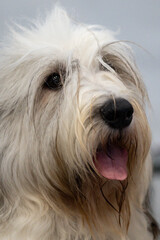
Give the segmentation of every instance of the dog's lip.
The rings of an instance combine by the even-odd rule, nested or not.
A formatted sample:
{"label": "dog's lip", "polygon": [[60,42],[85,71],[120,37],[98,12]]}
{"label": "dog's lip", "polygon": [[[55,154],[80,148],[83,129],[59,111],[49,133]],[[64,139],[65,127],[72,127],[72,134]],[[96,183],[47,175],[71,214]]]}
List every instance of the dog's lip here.
{"label": "dog's lip", "polygon": [[117,180],[125,180],[127,177],[127,169],[128,153],[127,149],[124,147],[118,146],[118,145],[113,143],[113,144],[108,145],[105,147],[101,147],[101,144],[97,149],[96,156],[94,160],[94,164],[99,174],[108,179]]}

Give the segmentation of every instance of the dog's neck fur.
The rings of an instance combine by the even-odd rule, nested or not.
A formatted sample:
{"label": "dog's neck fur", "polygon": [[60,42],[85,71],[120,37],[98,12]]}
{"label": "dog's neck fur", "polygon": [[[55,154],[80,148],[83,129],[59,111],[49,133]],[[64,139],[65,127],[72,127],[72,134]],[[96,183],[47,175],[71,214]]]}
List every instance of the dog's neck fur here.
{"label": "dog's neck fur", "polygon": [[[123,229],[123,223],[120,227],[119,216],[115,210],[107,204],[101,194],[97,196],[97,190],[95,187],[95,193],[88,192],[88,194],[94,198],[95,197],[96,204],[101,205],[103,209],[99,208],[101,212],[99,216],[93,213],[95,226],[94,227],[90,225],[90,217],[88,214],[88,222],[87,224],[86,219],[81,217],[80,213],[76,212],[75,216],[66,214],[61,212],[55,211],[44,204],[43,207],[41,203],[38,207],[35,204],[34,215],[29,214],[29,209],[25,208],[25,202],[19,202],[19,211],[15,211],[13,219],[9,219],[7,225],[2,223],[0,227],[0,239],[7,240],[13,239],[40,240],[38,239],[48,240],[52,239],[57,240],[92,240],[133,240],[137,239],[137,234],[139,235],[138,240],[151,240],[156,239],[156,232],[149,233],[149,230],[152,223],[149,218],[147,222],[143,204],[144,200],[143,198],[145,189],[139,189],[138,184],[134,183],[136,187],[134,191],[137,191],[136,195],[131,193],[128,195],[133,196],[138,196],[138,198],[131,202],[135,204],[130,205],[130,216],[131,216],[128,229]],[[145,167],[150,169],[150,157],[148,157],[148,161],[146,161]],[[144,181],[144,176],[142,176],[140,181]],[[34,202],[31,204],[31,208],[33,208]],[[40,213],[45,212],[45,215]],[[92,205],[90,204],[90,205],[92,209]]]}

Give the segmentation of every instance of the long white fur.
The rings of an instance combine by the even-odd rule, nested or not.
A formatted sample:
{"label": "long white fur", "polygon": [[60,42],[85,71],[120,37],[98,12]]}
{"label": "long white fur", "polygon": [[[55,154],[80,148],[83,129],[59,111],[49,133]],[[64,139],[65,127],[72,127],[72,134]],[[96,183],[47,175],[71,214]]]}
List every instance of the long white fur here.
{"label": "long white fur", "polygon": [[[36,21],[30,29],[22,28],[18,31],[11,29],[7,42],[3,43],[1,50],[0,65],[0,196],[0,240],[88,240],[93,239],[110,240],[150,240],[154,238],[148,230],[148,221],[145,214],[143,205],[148,189],[152,170],[149,152],[150,144],[150,133],[145,113],[146,91],[128,47],[123,43],[114,43],[116,40],[113,32],[98,26],[90,26],[74,23],[62,9],[57,8],[43,21]],[[137,158],[133,159],[132,174],[128,180],[128,186],[126,194],[130,207],[130,216],[129,227],[127,231],[124,219],[124,225],[120,226],[117,213],[109,206],[100,193],[98,186],[98,182],[101,178],[97,172],[97,179],[89,173],[88,166],[92,166],[94,170],[93,158],[98,144],[104,136],[108,136],[110,129],[97,117],[92,116],[92,112],[111,98],[122,97],[132,102],[135,112],[132,124],[124,134],[128,145],[132,138],[137,141]],[[64,87],[61,93],[44,90],[42,86],[47,76],[58,69],[65,69],[66,74]],[[74,187],[76,173],[82,179],[82,191],[88,201],[76,200],[78,190]],[[125,74],[118,74],[102,57],[108,53],[112,64],[116,63],[117,68],[122,65]],[[112,188],[119,187],[119,183],[106,183],[105,191],[107,195]],[[98,69],[100,65],[108,70],[104,71]],[[117,60],[112,60],[112,56],[118,56]],[[114,197],[113,204],[117,204]],[[124,208],[122,216],[126,214]],[[96,185],[91,185],[93,180]]]}

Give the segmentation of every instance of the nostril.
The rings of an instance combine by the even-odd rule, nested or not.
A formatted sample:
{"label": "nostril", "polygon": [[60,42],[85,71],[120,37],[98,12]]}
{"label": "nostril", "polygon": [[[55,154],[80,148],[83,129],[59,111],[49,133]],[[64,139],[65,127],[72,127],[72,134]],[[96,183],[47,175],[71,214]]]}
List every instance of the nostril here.
{"label": "nostril", "polygon": [[112,99],[106,102],[100,109],[100,114],[102,118],[109,126],[113,128],[120,129],[127,127],[131,123],[133,115],[133,111],[134,111],[132,106],[127,100],[122,98],[118,98],[113,101]]}
{"label": "nostril", "polygon": [[104,120],[108,120],[111,121],[115,119],[115,113],[113,109],[108,106],[110,105],[106,106],[106,105],[100,109],[101,115]]}
{"label": "nostril", "polygon": [[129,110],[126,114],[127,119],[128,118],[132,117],[133,113],[133,110]]}

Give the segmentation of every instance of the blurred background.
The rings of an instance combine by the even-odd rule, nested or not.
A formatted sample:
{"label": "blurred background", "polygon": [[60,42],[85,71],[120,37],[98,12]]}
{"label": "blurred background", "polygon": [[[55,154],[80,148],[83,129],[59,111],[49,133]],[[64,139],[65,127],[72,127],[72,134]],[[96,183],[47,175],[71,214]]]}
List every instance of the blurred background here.
{"label": "blurred background", "polygon": [[97,24],[102,25],[116,32],[116,31],[120,32],[117,36],[119,40],[128,40],[140,45],[143,48],[132,45],[136,58],[137,63],[139,67],[148,90],[152,106],[152,108],[148,112],[149,119],[152,130],[152,153],[154,165],[153,186],[151,191],[152,199],[152,205],[157,219],[160,223],[160,1],[156,0],[136,0],[132,1],[128,0],[63,0],[58,1],[52,0],[0,0],[0,40],[2,40],[4,35],[7,33],[7,24],[9,24],[13,21],[27,26],[27,19],[34,18],[37,16],[45,16],[46,12],[50,11],[54,6],[56,4],[63,6],[73,18],[80,22],[91,24]]}

